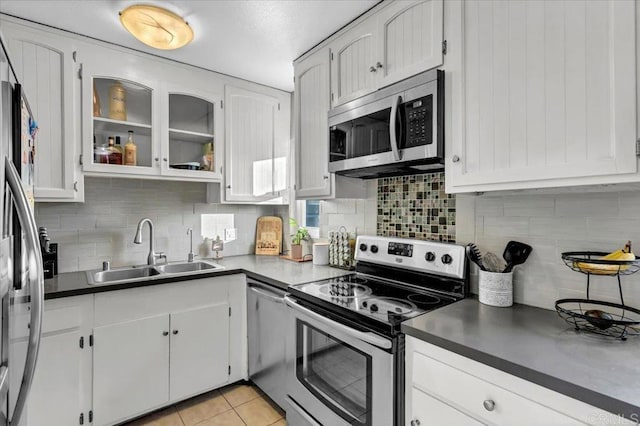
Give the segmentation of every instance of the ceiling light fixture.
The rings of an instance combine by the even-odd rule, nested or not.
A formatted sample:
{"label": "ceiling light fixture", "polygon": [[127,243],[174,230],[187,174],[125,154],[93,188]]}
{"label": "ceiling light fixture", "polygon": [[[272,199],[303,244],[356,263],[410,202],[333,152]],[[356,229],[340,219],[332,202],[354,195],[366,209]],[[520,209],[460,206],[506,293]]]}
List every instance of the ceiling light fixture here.
{"label": "ceiling light fixture", "polygon": [[133,36],[146,45],[159,49],[166,50],[173,50],[184,46],[192,41],[194,34],[192,29],[189,25],[183,18],[168,10],[157,6],[139,4],[130,6],[119,13],[121,23]]}

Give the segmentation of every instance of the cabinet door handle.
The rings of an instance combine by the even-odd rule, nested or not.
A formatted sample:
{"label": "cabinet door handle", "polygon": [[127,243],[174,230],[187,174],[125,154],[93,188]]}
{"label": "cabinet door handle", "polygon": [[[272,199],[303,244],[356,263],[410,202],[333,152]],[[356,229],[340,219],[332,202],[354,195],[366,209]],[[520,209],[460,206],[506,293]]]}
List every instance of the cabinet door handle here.
{"label": "cabinet door handle", "polygon": [[369,69],[370,72],[376,72],[376,68],[373,66],[372,65]]}
{"label": "cabinet door handle", "polygon": [[421,424],[420,420],[418,419],[413,419],[412,421],[411,419],[410,425],[413,426],[420,426]]}
{"label": "cabinet door handle", "polygon": [[227,185],[226,187],[227,189],[231,189],[231,185]]}
{"label": "cabinet door handle", "polygon": [[495,402],[492,400],[485,400],[483,403],[484,408],[488,411],[490,412],[494,410],[495,408]]}
{"label": "cabinet door handle", "polygon": [[180,332],[177,330],[173,330],[173,334],[176,335]]}
{"label": "cabinet door handle", "polygon": [[169,334],[169,332],[167,331],[163,331],[162,335],[164,336],[168,336]]}
{"label": "cabinet door handle", "polygon": [[454,163],[458,163],[460,161],[460,157],[456,155],[455,154],[452,158],[452,162]]}
{"label": "cabinet door handle", "polygon": [[324,175],[323,178],[324,180],[328,180],[329,178],[329,176],[328,175]]}
{"label": "cabinet door handle", "polygon": [[376,68],[383,68],[383,66],[381,62],[377,62],[376,64]]}
{"label": "cabinet door handle", "polygon": [[157,157],[153,160],[155,160],[155,162],[159,162],[159,158]]}
{"label": "cabinet door handle", "polygon": [[163,157],[163,161],[166,162],[169,160],[165,157],[164,159]]}

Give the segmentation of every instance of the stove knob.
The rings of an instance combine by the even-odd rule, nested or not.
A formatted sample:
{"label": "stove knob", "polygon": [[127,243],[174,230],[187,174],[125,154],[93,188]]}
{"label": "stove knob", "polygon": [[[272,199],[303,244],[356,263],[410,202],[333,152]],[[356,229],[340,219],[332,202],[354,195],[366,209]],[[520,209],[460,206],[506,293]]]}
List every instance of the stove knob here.
{"label": "stove knob", "polygon": [[451,256],[448,254],[444,254],[441,258],[442,263],[445,264],[451,264],[453,260]]}
{"label": "stove knob", "polygon": [[365,243],[361,243],[359,247],[360,251],[364,252],[367,251],[367,245]]}
{"label": "stove knob", "polygon": [[366,308],[368,306],[368,302],[367,301],[363,301],[365,302],[362,302],[362,307]]}
{"label": "stove knob", "polygon": [[372,245],[370,249],[373,254],[374,252],[374,254],[378,252],[378,246],[374,245]]}
{"label": "stove knob", "polygon": [[372,304],[370,307],[370,310],[373,312],[377,312],[378,310],[378,306],[376,304]]}
{"label": "stove knob", "polygon": [[429,262],[433,262],[435,259],[435,253],[431,252],[427,252],[425,256],[425,260]]}

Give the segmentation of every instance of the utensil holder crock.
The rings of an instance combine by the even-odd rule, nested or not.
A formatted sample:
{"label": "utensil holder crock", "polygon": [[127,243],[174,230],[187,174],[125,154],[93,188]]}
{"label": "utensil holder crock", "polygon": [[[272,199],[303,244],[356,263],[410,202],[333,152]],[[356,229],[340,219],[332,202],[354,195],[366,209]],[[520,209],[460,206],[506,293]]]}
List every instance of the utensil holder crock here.
{"label": "utensil holder crock", "polygon": [[479,301],[484,304],[499,307],[509,307],[513,305],[513,272],[505,273],[483,271],[479,270]]}

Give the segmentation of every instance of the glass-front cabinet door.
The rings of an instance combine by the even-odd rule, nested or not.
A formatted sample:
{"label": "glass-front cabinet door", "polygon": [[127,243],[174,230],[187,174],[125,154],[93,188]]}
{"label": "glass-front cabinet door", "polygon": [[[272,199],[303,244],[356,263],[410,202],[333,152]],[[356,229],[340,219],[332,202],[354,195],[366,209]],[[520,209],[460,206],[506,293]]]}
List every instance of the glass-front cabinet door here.
{"label": "glass-front cabinet door", "polygon": [[155,104],[156,93],[150,82],[136,81],[121,76],[93,74],[86,68],[83,72],[83,153],[82,162],[84,171],[97,173],[149,175],[158,173],[160,161],[153,126],[156,111]]}
{"label": "glass-front cabinet door", "polygon": [[201,91],[196,94],[187,92],[174,87],[167,87],[165,91],[165,102],[162,106],[162,116],[168,118],[161,121],[162,145],[161,169],[163,175],[174,176],[196,180],[211,181],[221,180],[223,122],[221,114],[221,97]]}

